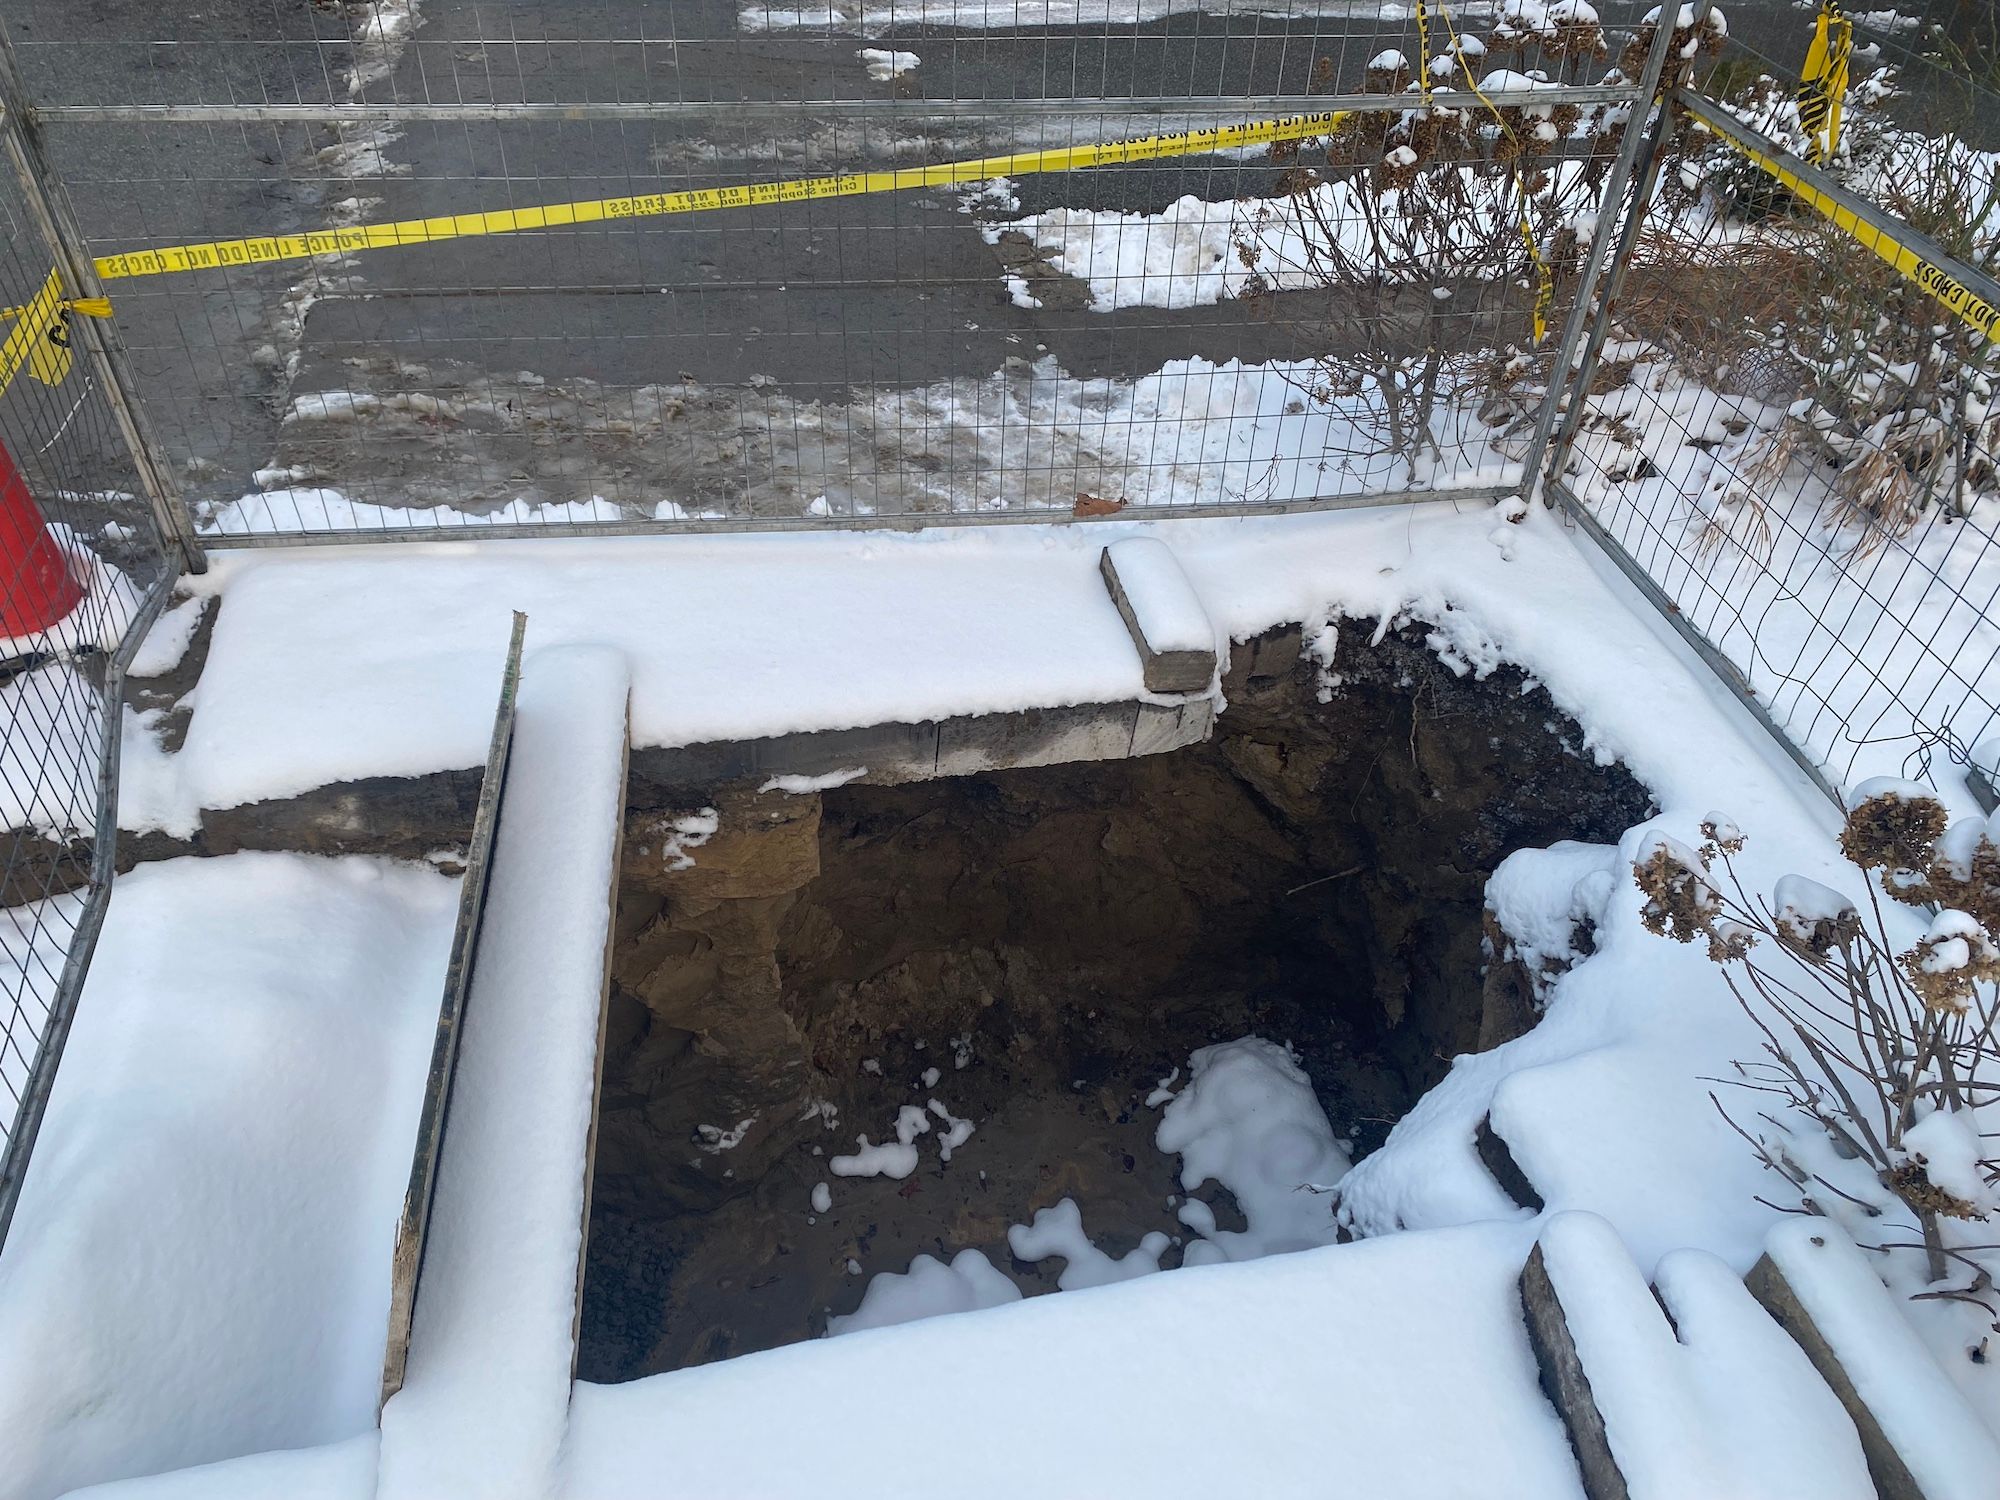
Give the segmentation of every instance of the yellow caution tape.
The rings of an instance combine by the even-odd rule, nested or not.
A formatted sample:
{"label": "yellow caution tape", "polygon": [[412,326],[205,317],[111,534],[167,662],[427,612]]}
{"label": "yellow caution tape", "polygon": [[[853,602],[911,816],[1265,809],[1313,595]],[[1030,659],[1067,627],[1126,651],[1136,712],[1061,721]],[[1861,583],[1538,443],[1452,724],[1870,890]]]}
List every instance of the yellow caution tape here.
{"label": "yellow caution tape", "polygon": [[[1519,229],[1528,255],[1537,275],[1536,293],[1531,313],[1531,338],[1537,347],[1546,336],[1549,316],[1554,303],[1554,280],[1552,268],[1540,251],[1536,241],[1530,216],[1528,191],[1517,164],[1512,174],[1520,205]],[[1481,88],[1466,56],[1448,8],[1440,6],[1457,60],[1468,87],[1487,107],[1501,130],[1511,137],[1515,134],[1507,119]],[[1425,97],[1428,104],[1428,63],[1426,59],[1425,78]],[[1422,28],[1422,0],[1419,0],[1419,23]]]}
{"label": "yellow caution tape", "polygon": [[1991,341],[2000,345],[2000,308],[1882,228],[1869,221],[1774,158],[1726,135],[1727,143],[1825,217],[1828,221],[1881,259],[1958,319]]}
{"label": "yellow caution tape", "polygon": [[68,376],[73,361],[67,322],[72,313],[109,318],[112,309],[107,298],[64,299],[59,272],[53,269],[34,299],[24,305],[0,308],[0,320],[13,324],[0,348],[0,394],[4,392],[25,364],[30,376],[48,386],[58,385]]}
{"label": "yellow caution tape", "polygon": [[1331,132],[1344,116],[1342,112],[1321,111],[1249,123],[1103,143],[1025,152],[912,168],[628,196],[383,223],[294,235],[264,236],[183,245],[105,256],[95,262],[98,276],[107,280],[343,255],[364,251],[589,223],[863,195],[1141,161],[1299,139]]}
{"label": "yellow caution tape", "polygon": [[1838,0],[1822,0],[1813,38],[1802,72],[1802,81],[1794,96],[1799,112],[1801,127],[1807,138],[1806,161],[1819,166],[1831,159],[1838,147],[1843,103],[1847,91],[1852,43],[1852,22],[1842,13]]}

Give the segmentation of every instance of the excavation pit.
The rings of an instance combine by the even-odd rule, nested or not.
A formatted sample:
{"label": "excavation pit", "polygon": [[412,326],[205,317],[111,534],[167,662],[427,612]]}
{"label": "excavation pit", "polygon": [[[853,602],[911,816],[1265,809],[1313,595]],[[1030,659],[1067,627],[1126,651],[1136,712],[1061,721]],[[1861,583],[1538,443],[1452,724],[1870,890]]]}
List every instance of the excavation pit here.
{"label": "excavation pit", "polygon": [[[1071,1198],[1098,1249],[1178,1267],[1210,1215],[1221,1232],[1244,1227],[1242,1207],[1217,1183],[1184,1188],[1179,1158],[1158,1149],[1162,1079],[1184,1088],[1193,1051],[1252,1035],[1289,1047],[1334,1135],[1356,1158],[1369,1152],[1457,1054],[1506,1039],[1524,1023],[1482,979],[1482,896],[1487,875],[1512,850],[1567,839],[1607,842],[1652,811],[1643,786],[1583,751],[1582,731],[1516,671],[1454,672],[1412,627],[1374,641],[1367,622],[1351,622],[1329,664],[1297,653],[1295,632],[1238,649],[1211,739],[1167,754],[895,783],[673,785],[634,774],[619,904],[579,1357],[580,1377],[618,1381],[814,1338],[858,1307],[872,1276],[975,1249],[1026,1295],[1055,1290],[1066,1261],[1015,1259],[1008,1230]],[[833,1159],[894,1142],[902,1109],[916,1163],[907,1175],[839,1176]],[[943,1141],[973,1128],[944,1161]]]}

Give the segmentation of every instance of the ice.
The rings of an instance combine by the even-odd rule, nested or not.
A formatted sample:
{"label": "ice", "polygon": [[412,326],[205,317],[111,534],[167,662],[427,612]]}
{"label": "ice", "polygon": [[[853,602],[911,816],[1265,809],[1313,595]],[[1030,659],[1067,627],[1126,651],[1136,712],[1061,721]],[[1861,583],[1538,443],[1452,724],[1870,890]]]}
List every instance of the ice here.
{"label": "ice", "polygon": [[1169,1237],[1158,1230],[1144,1235],[1136,1248],[1115,1259],[1094,1245],[1083,1230],[1081,1212],[1073,1198],[1065,1197],[1053,1206],[1035,1211],[1031,1225],[1015,1225],[1008,1230],[1007,1241],[1012,1254],[1020,1260],[1032,1262],[1055,1256],[1067,1262],[1056,1283],[1062,1292],[1103,1286],[1160,1271],[1159,1256],[1169,1247]]}
{"label": "ice", "polygon": [[854,1314],[828,1318],[828,1337],[911,1322],[921,1319],[1000,1306],[1023,1298],[1018,1286],[976,1249],[965,1249],[954,1256],[949,1265],[929,1255],[917,1255],[906,1273],[882,1272],[871,1279]]}
{"label": "ice", "polygon": [[1989,1500],[2000,1465],[2000,1446],[1921,1343],[1859,1249],[1838,1226],[1823,1218],[1792,1218],[1773,1227],[1765,1248],[1927,1500]]}
{"label": "ice", "polygon": [[391,1247],[405,1187],[456,902],[457,882],[426,869],[371,859],[242,853],[147,864],[119,877],[0,1266],[0,1431],[6,1434],[0,1496],[37,1500],[79,1485],[279,1448],[306,1447],[373,1432],[388,1313]]}
{"label": "ice", "polygon": [[442,1494],[539,1497],[550,1490],[569,1403],[607,956],[619,833],[624,811],[629,670],[621,653],[600,647],[532,648],[523,661],[512,752],[497,832],[476,968],[466,1001],[448,1120],[440,1154],[404,1385],[383,1407],[380,1500],[428,1500]]}
{"label": "ice", "polygon": [[1148,646],[1156,652],[1216,651],[1216,631],[1169,545],[1155,537],[1135,537],[1114,542],[1105,549],[1127,603]]}
{"label": "ice", "polygon": [[1337,1141],[1307,1077],[1287,1049],[1255,1036],[1202,1048],[1191,1055],[1189,1084],[1165,1109],[1154,1137],[1160,1150],[1182,1155],[1181,1186],[1191,1190],[1212,1179],[1231,1191],[1248,1223],[1244,1231],[1214,1231],[1207,1238],[1230,1260],[1245,1260],[1333,1243],[1336,1230],[1327,1193],[1351,1165],[1347,1152]]}

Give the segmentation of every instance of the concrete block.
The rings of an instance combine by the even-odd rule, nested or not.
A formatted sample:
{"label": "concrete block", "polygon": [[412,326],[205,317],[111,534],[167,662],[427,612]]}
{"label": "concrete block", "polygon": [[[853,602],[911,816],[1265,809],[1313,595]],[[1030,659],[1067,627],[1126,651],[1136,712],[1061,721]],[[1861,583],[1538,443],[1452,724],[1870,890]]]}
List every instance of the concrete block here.
{"label": "concrete block", "polygon": [[1197,693],[1205,691],[1218,670],[1213,628],[1199,600],[1168,546],[1155,538],[1125,538],[1102,550],[1099,569],[1112,599],[1139,653],[1146,690],[1156,693]]}
{"label": "concrete block", "polygon": [[1482,1118],[1475,1132],[1475,1149],[1480,1159],[1505,1193],[1519,1206],[1539,1213],[1545,1206],[1544,1201],[1514,1159],[1506,1142],[1491,1126],[1491,1118],[1487,1116]]}
{"label": "concrete block", "polygon": [[1523,1311],[1543,1388],[1566,1425],[1589,1500],[1629,1500],[1629,1490],[1611,1449],[1605,1423],[1566,1320],[1559,1297],[1547,1271],[1541,1245],[1535,1245],[1521,1274],[1520,1287]]}
{"label": "concrete block", "polygon": [[1138,705],[1130,702],[1030,710],[949,721],[941,725],[935,773],[940,776],[963,775],[982,771],[1083,761],[1124,759],[1130,754]]}
{"label": "concrete block", "polygon": [[1171,751],[1204,741],[1212,734],[1215,721],[1215,700],[1207,695],[1172,704],[1139,702],[1130,752],[1134,757]]}
{"label": "concrete block", "polygon": [[1765,1252],[1744,1280],[1748,1290],[1802,1350],[1851,1418],[1880,1500],[1980,1500],[2000,1491],[2000,1447],[1919,1337],[1861,1252],[1836,1224],[1818,1218],[1785,1221],[1771,1231]]}

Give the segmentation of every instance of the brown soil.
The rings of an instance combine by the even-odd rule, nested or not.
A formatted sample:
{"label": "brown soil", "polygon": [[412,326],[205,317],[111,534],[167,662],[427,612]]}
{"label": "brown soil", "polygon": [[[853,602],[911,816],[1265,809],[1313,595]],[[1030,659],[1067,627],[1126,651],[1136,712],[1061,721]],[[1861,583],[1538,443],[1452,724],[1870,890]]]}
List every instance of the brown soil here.
{"label": "brown soil", "polygon": [[[1005,1229],[1066,1195],[1077,1198],[1088,1233],[1115,1256],[1153,1229],[1174,1233],[1175,1161],[1154,1150],[1147,1091],[1196,1047],[1253,1032],[1295,1044],[1335,1128],[1365,1153],[1458,1052],[1504,1040],[1532,1017],[1483,1015],[1480,902],[1487,873],[1510,850],[1562,838],[1609,839],[1650,811],[1646,793],[1626,772],[1579,757],[1577,728],[1510,671],[1477,682],[1452,676],[1410,631],[1370,647],[1362,624],[1342,629],[1338,689],[1322,704],[1318,670],[1272,642],[1240,650],[1214,740],[1164,756],[790,796],[738,787],[638,788],[628,828],[580,1362],[585,1379],[623,1379],[812,1337],[859,1301],[867,1274],[905,1268],[913,1255],[980,1248],[1031,1292],[1052,1286],[1059,1263],[1009,1266]],[[897,1106],[936,1098],[979,1130],[946,1166],[929,1136],[909,1180],[832,1178],[825,1158],[890,1134]],[[719,810],[721,830],[701,846],[671,852],[672,819],[706,805]],[[812,1215],[809,1194],[817,1181],[831,1184],[832,1210]]]}

